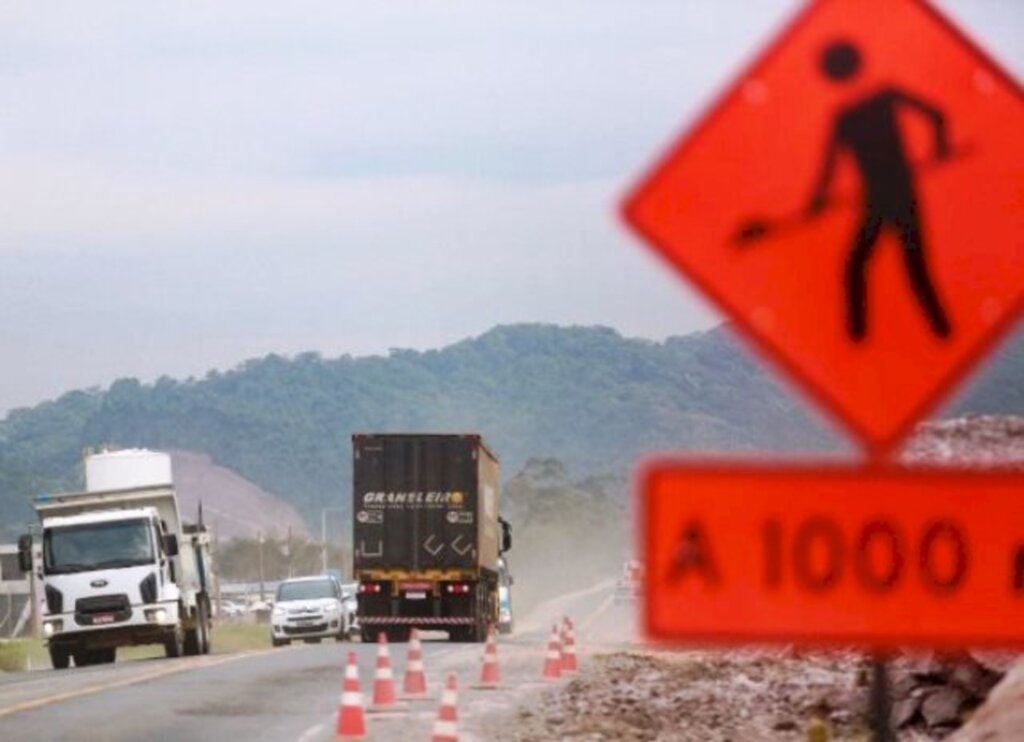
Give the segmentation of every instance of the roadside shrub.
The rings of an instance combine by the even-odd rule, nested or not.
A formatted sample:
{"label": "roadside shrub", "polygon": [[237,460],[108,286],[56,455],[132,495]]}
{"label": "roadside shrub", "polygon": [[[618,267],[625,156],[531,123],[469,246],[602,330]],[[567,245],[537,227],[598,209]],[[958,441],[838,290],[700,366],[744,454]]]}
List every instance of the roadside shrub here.
{"label": "roadside shrub", "polygon": [[13,672],[24,671],[27,667],[28,646],[26,642],[17,641],[0,641],[0,671]]}

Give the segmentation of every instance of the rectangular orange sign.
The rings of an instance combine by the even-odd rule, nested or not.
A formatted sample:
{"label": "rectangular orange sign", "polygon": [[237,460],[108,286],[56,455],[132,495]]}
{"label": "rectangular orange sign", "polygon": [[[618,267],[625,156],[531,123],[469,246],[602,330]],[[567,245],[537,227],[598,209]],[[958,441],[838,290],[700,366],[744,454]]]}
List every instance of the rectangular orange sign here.
{"label": "rectangular orange sign", "polygon": [[810,645],[922,646],[948,648],[970,646],[1024,646],[1024,473],[909,470],[892,468],[720,466],[669,463],[651,465],[644,476],[641,509],[647,568],[646,629],[651,639],[700,643],[753,643],[792,642]]}

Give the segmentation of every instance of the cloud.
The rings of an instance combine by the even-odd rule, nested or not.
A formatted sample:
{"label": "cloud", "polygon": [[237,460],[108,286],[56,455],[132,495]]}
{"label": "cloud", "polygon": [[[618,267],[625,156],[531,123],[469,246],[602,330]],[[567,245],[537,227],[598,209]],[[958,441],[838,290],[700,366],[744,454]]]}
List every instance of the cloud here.
{"label": "cloud", "polygon": [[[512,320],[612,325],[630,334],[657,337],[707,326],[717,316],[620,227],[614,209],[620,192],[800,4],[790,0],[644,0],[551,0],[368,3],[300,0],[286,4],[245,0],[159,4],[65,1],[0,6],[0,97],[7,102],[0,127],[0,356],[9,360],[0,379],[0,410],[122,375],[196,374],[268,352],[380,352],[392,346],[431,348]],[[1020,67],[1024,14],[1020,3],[977,2],[942,3],[1012,67]]]}

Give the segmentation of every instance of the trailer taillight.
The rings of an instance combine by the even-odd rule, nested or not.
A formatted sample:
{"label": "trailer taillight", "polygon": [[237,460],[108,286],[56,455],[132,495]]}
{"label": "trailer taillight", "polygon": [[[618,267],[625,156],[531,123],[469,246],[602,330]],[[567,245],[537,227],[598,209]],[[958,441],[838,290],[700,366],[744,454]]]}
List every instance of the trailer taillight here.
{"label": "trailer taillight", "polygon": [[378,593],[382,592],[382,586],[377,583],[360,583],[358,590],[361,593]]}
{"label": "trailer taillight", "polygon": [[471,587],[469,584],[459,583],[455,583],[446,585],[446,592],[453,594],[467,594],[471,592]]}

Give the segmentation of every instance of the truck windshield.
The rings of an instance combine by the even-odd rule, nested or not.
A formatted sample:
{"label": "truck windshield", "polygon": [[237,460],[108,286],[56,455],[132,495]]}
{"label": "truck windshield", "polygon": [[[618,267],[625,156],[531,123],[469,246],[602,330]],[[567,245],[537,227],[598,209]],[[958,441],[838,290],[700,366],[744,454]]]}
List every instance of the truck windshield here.
{"label": "truck windshield", "polygon": [[276,602],[300,600],[307,600],[338,597],[333,584],[330,580],[314,580],[316,581],[286,582],[280,584],[278,589]]}
{"label": "truck windshield", "polygon": [[47,574],[59,574],[149,564],[154,562],[153,544],[150,535],[150,523],[144,518],[48,528],[44,531],[43,545],[45,570]]}

